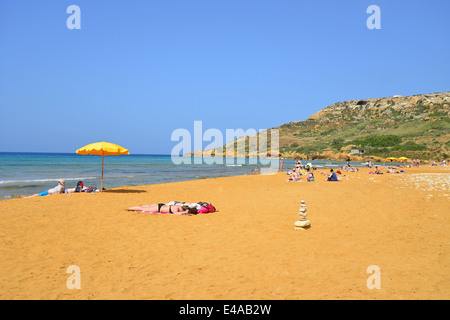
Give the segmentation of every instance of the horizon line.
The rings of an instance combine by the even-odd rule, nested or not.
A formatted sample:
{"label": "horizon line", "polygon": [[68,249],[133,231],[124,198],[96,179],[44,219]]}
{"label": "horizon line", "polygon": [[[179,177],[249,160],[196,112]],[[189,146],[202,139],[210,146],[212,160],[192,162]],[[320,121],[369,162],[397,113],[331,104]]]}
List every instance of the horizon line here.
{"label": "horizon line", "polygon": [[[39,154],[60,154],[75,155],[79,155],[75,152],[50,152],[32,151],[0,151],[0,154],[6,154],[4,153],[15,154],[20,153]],[[153,154],[135,153],[131,153],[128,155],[148,155],[167,156],[171,156],[171,154]]]}

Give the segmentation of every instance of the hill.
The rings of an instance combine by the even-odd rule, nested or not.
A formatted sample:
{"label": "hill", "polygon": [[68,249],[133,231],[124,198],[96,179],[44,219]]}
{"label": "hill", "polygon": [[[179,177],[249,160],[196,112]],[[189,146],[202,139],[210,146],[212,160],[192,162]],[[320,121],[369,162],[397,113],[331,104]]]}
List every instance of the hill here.
{"label": "hill", "polygon": [[[289,122],[273,129],[279,129],[280,156],[287,158],[341,160],[363,160],[372,159],[377,161],[389,157],[399,157],[404,156],[411,159],[434,160],[441,160],[449,158],[450,138],[450,92],[407,96],[400,96],[339,102],[333,104],[312,115],[306,120]],[[226,147],[208,151],[213,155],[223,153]],[[248,155],[248,146],[246,146],[246,155]],[[233,144],[238,145],[236,139]],[[192,155],[200,155],[198,152]],[[248,137],[243,138],[248,141]]]}

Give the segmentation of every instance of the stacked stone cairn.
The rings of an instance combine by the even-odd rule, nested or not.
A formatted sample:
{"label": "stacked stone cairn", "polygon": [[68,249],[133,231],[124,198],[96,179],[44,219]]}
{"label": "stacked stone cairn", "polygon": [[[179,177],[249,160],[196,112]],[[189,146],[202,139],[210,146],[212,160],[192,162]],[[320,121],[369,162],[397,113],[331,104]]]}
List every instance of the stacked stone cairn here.
{"label": "stacked stone cairn", "polygon": [[306,219],[307,214],[307,210],[305,201],[303,200],[301,200],[299,212],[299,220],[294,223],[295,226],[294,230],[303,230],[307,229],[311,227],[311,223],[310,221]]}

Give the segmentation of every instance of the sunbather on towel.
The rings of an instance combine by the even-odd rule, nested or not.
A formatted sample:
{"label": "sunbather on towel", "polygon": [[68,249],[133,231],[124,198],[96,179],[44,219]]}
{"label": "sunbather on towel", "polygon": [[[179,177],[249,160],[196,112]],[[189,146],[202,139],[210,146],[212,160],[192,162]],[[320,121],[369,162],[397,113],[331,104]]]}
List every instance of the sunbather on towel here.
{"label": "sunbather on towel", "polygon": [[136,211],[153,212],[166,213],[183,215],[188,214],[197,214],[197,209],[195,208],[190,208],[184,209],[182,205],[178,204],[173,205],[169,205],[162,203],[157,203],[159,204],[145,205],[132,207],[125,209],[128,211]]}

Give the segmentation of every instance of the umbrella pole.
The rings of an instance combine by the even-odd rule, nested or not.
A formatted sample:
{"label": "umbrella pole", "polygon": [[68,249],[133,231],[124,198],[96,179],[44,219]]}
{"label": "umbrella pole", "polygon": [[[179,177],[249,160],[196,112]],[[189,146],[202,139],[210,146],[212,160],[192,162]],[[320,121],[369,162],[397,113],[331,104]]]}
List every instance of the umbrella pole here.
{"label": "umbrella pole", "polygon": [[103,190],[103,178],[104,162],[104,155],[102,155],[102,169],[101,184],[101,193]]}

